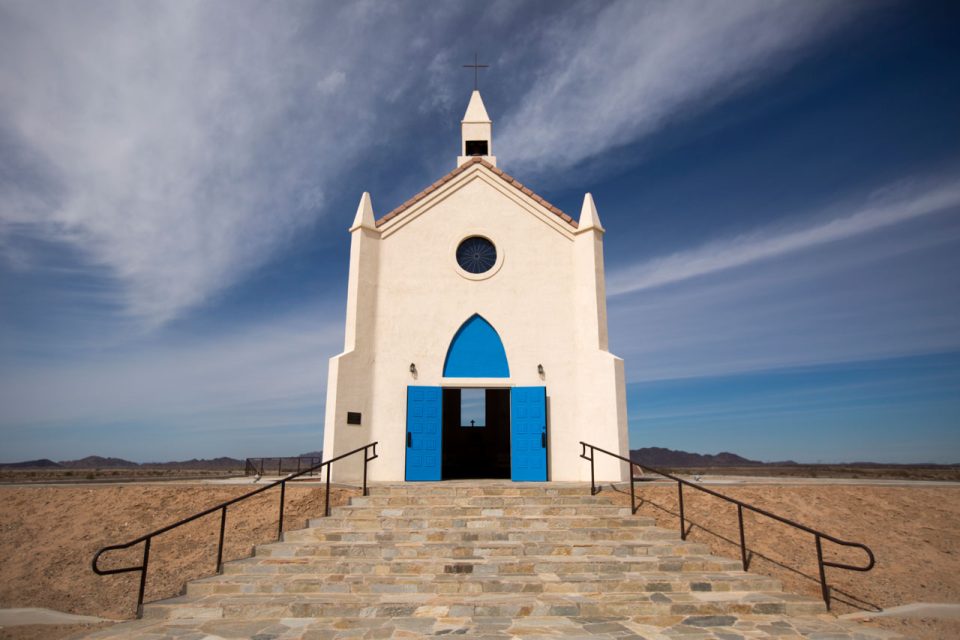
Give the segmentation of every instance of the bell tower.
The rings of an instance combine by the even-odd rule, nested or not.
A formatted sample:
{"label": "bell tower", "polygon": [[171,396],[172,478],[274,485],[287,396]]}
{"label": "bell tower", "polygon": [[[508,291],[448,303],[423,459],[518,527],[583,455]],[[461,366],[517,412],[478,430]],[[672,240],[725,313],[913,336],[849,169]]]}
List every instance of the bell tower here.
{"label": "bell tower", "polygon": [[473,90],[465,115],[461,123],[462,140],[461,145],[461,152],[457,163],[458,167],[478,156],[496,167],[496,159],[492,151],[492,124],[478,90]]}

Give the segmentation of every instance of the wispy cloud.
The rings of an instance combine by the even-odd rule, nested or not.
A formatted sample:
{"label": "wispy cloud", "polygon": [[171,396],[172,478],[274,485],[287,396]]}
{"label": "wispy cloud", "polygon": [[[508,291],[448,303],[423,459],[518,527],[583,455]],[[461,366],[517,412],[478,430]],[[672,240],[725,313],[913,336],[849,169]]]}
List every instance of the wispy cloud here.
{"label": "wispy cloud", "polygon": [[[922,216],[943,212],[960,206],[960,182],[952,181],[921,189],[888,188],[881,190],[852,213],[800,229],[764,229],[740,236],[714,241],[699,247],[621,268],[611,272],[607,282],[608,295],[619,295],[640,291],[761,261],[775,258],[821,245],[861,235]],[[805,219],[824,217],[815,212],[801,217]]]}
{"label": "wispy cloud", "polygon": [[960,216],[957,211],[936,216],[916,217],[900,224],[877,228],[874,232],[809,246],[804,250],[790,251],[743,268],[723,268],[706,277],[671,280],[670,286],[650,286],[610,298],[609,311],[612,350],[626,359],[628,382],[725,375],[741,372],[935,353],[960,349],[960,301],[955,294],[960,283],[956,260],[960,246]]}
{"label": "wispy cloud", "polygon": [[[789,62],[795,53],[845,20],[852,8],[824,2],[743,2],[722,5],[708,2],[612,3],[601,5],[496,5],[478,13],[466,5],[426,3],[401,11],[392,4],[362,2],[322,6],[287,4],[281,8],[260,3],[5,3],[0,14],[0,237],[10,229],[78,247],[87,262],[112,274],[119,286],[113,303],[148,326],[158,326],[213,297],[277,254],[290,240],[326,215],[332,192],[361,160],[383,151],[381,134],[399,135],[404,123],[460,110],[451,88],[463,80],[459,49],[445,35],[494,32],[503,45],[501,82],[517,86],[508,104],[517,104],[498,130],[498,152],[518,166],[560,169],[607,148],[638,138],[689,109],[717,101],[737,87]],[[9,256],[7,260],[29,265],[29,256]]]}
{"label": "wispy cloud", "polygon": [[744,0],[736,2],[680,1],[664,2],[618,2],[605,5],[584,5],[584,12],[572,12],[547,23],[541,46],[549,50],[549,59],[516,110],[510,111],[498,134],[497,154],[512,166],[533,172],[568,167],[611,148],[633,142],[674,120],[717,103],[747,85],[789,66],[804,50],[848,21],[860,8],[853,3]]}
{"label": "wispy cloud", "polygon": [[119,286],[116,304],[148,326],[157,326],[203,302],[265,262],[296,235],[326,214],[330,188],[373,143],[378,119],[389,112],[384,91],[406,92],[416,77],[397,73],[403,60],[381,64],[382,51],[399,51],[415,27],[414,20],[398,20],[393,9],[379,3],[351,3],[339,6],[285,5],[281,8],[252,2],[158,3],[62,2],[52,4],[6,3],[0,9],[0,235],[16,232],[77,247],[89,265],[108,268]]}

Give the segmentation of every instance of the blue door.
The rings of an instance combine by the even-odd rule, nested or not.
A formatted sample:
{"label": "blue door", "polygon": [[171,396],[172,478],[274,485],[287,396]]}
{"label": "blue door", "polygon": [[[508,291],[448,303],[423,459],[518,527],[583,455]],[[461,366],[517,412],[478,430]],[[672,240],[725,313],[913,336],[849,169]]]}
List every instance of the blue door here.
{"label": "blue door", "polygon": [[442,388],[438,387],[408,386],[407,411],[406,456],[406,481],[439,481],[441,477],[442,428],[441,419]]}
{"label": "blue door", "polygon": [[513,387],[511,391],[511,476],[514,481],[547,481],[547,443],[545,387]]}

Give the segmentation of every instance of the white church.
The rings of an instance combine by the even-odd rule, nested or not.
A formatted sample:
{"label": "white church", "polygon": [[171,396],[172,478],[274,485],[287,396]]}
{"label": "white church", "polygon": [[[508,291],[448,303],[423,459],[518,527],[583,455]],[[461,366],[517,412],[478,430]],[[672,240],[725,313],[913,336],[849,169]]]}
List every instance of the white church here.
{"label": "white church", "polygon": [[[326,459],[378,440],[379,459],[368,468],[372,481],[429,481],[494,478],[522,481],[589,481],[589,464],[580,458],[580,440],[629,457],[624,362],[608,351],[602,227],[591,195],[586,193],[578,220],[572,218],[497,167],[490,120],[478,90],[473,92],[462,123],[462,141],[456,168],[389,213],[377,219],[368,193],[363,193],[352,227],[344,350],[329,361],[323,452]],[[628,466],[607,456],[597,456],[597,480],[625,480]],[[345,461],[333,471],[339,481],[357,480],[363,463]]]}

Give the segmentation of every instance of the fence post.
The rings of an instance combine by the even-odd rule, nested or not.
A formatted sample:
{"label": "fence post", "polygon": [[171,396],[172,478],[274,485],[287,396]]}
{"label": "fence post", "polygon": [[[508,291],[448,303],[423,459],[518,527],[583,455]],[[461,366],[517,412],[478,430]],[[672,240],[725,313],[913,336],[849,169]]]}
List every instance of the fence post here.
{"label": "fence post", "polygon": [[686,533],[684,512],[683,491],[683,486],[682,482],[678,480],[679,515],[680,519],[680,531],[682,540],[686,540]]}
{"label": "fence post", "polygon": [[740,540],[742,567],[744,571],[748,571],[748,563],[745,542],[745,534],[743,520],[743,512],[742,505],[737,503],[739,527]]}
{"label": "fence post", "polygon": [[368,456],[367,454],[368,452],[366,446],[363,453],[364,457],[363,478],[363,496],[368,496],[367,477]]}
{"label": "fence post", "polygon": [[828,612],[830,609],[830,605],[829,588],[826,579],[821,540],[821,536],[819,534],[815,534],[816,546],[822,596]]}
{"label": "fence post", "polygon": [[221,522],[219,535],[219,539],[217,561],[217,565],[216,570],[218,574],[222,574],[222,562],[224,539],[227,506],[223,506],[221,514]]}
{"label": "fence post", "polygon": [[325,511],[324,516],[327,517],[330,515],[330,490],[331,464],[327,462],[326,469],[326,481],[325,504]]}
{"label": "fence post", "polygon": [[151,542],[152,538],[148,537],[145,542],[142,568],[138,596],[136,617],[139,619],[143,617],[143,605],[145,589],[145,584],[147,575]]}
{"label": "fence post", "polygon": [[598,493],[595,486],[595,473],[594,464],[595,450],[591,445],[590,457],[591,483],[591,495],[595,495]]}
{"label": "fence post", "polygon": [[281,488],[280,495],[279,518],[278,531],[278,540],[282,539],[283,523],[284,513],[285,491],[285,486],[286,480],[282,480],[280,484]]}

